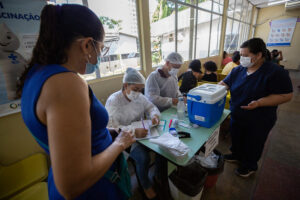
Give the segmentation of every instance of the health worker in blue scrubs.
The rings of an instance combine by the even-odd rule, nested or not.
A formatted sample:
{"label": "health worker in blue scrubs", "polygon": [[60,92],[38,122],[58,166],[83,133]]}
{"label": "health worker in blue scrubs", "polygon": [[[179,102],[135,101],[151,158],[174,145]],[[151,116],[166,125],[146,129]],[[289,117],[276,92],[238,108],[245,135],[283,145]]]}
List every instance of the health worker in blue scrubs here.
{"label": "health worker in blue scrubs", "polygon": [[265,142],[269,134],[277,119],[276,113],[278,105],[290,101],[292,97],[293,87],[288,72],[277,65],[265,59],[267,50],[264,41],[259,38],[253,38],[243,43],[240,47],[240,66],[234,68],[231,72],[220,84],[225,85],[231,91],[231,100],[230,104],[231,114],[231,128],[230,128],[232,143],[231,150],[232,154],[225,155],[225,160],[233,162],[238,162],[239,166],[235,172],[238,176],[247,177],[254,173],[258,168],[257,163],[261,156],[263,151]]}
{"label": "health worker in blue scrubs", "polygon": [[29,65],[20,80],[20,90],[22,94],[21,100],[23,120],[33,136],[46,153],[50,155],[51,163],[48,180],[49,199],[53,200],[72,199],[104,199],[109,200],[128,199],[131,193],[130,178],[126,161],[121,153],[135,141],[132,134],[128,132],[122,132],[113,139],[110,131],[106,127],[109,121],[107,112],[105,108],[96,97],[86,81],[78,75],[94,73],[99,66],[104,50],[104,28],[98,17],[91,10],[84,6],[71,4],[60,5],[46,5],[42,10],[39,36]]}

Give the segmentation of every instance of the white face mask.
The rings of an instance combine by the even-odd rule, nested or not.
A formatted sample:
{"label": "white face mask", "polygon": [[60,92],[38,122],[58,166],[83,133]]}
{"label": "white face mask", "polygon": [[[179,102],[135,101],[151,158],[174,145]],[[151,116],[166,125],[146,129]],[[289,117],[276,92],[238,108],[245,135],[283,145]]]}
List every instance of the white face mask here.
{"label": "white face mask", "polygon": [[240,64],[244,67],[248,68],[253,66],[254,63],[251,63],[251,57],[247,57],[241,56],[240,59]]}
{"label": "white face mask", "polygon": [[173,76],[171,75],[176,76],[177,76],[179,69],[173,68],[169,71],[169,75]]}
{"label": "white face mask", "polygon": [[127,94],[128,99],[132,101],[133,101],[137,100],[140,94],[139,92],[132,91],[131,90],[129,94]]}

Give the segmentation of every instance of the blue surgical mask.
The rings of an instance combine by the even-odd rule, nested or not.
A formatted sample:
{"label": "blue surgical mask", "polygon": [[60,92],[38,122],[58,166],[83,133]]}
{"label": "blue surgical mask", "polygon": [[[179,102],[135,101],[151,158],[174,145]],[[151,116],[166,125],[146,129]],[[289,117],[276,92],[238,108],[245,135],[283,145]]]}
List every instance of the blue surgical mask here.
{"label": "blue surgical mask", "polygon": [[90,74],[95,72],[97,68],[99,68],[101,61],[101,57],[99,56],[97,56],[97,63],[95,64],[91,64],[89,61],[86,65],[86,69],[85,74]]}
{"label": "blue surgical mask", "polygon": [[90,74],[95,72],[97,68],[99,68],[101,61],[101,59],[100,54],[99,56],[98,54],[95,45],[94,47],[94,43],[92,43],[96,52],[96,53],[98,56],[97,55],[97,63],[95,64],[91,64],[88,59],[88,63],[86,65],[86,69],[85,74]]}

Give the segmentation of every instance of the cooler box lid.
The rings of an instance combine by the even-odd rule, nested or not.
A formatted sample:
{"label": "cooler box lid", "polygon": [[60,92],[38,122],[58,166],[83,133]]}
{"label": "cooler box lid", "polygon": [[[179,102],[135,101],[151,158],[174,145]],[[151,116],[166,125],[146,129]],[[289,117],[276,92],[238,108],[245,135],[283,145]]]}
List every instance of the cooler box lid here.
{"label": "cooler box lid", "polygon": [[188,99],[194,101],[206,103],[210,103],[211,104],[215,103],[224,97],[227,93],[226,87],[222,85],[205,83],[207,84],[205,84],[201,85],[189,91],[188,95]]}

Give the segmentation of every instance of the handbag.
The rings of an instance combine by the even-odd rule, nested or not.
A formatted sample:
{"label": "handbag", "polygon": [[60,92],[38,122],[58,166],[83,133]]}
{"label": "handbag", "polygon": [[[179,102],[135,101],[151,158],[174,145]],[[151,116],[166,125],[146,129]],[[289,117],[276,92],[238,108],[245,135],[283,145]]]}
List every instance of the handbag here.
{"label": "handbag", "polygon": [[122,152],[118,157],[116,161],[118,161],[116,163],[117,165],[115,170],[114,171],[110,170],[107,171],[104,176],[106,178],[112,183],[116,184],[117,186],[122,192],[126,198],[127,199],[128,199],[132,196],[131,189],[131,178],[129,173],[128,168],[127,162]]}

